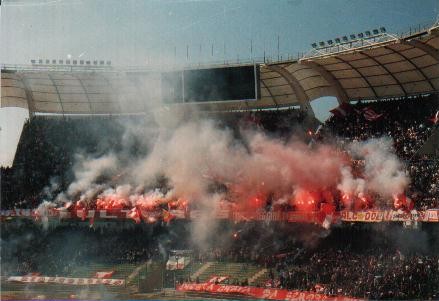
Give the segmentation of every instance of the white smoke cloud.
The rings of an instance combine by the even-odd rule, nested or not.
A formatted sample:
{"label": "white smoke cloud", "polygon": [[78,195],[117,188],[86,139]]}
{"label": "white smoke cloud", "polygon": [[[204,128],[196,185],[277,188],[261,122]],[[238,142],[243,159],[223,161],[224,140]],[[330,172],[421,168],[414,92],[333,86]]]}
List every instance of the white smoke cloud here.
{"label": "white smoke cloud", "polygon": [[[272,195],[274,204],[296,203],[296,198],[303,197],[313,199],[324,197],[324,193],[336,189],[353,197],[361,197],[366,194],[378,195],[389,199],[396,194],[403,193],[409,182],[409,178],[404,174],[404,166],[394,153],[391,140],[387,138],[377,139],[349,144],[345,149],[353,158],[364,161],[364,172],[360,175],[353,171],[347,155],[335,146],[318,143],[310,146],[295,137],[288,141],[272,138],[259,130],[241,130],[241,139],[236,139],[231,131],[220,127],[212,120],[194,118],[186,123],[183,116],[179,116],[178,121],[159,127],[152,138],[148,135],[138,137],[143,134],[137,127],[134,136],[148,140],[149,152],[146,156],[126,161],[129,156],[124,152],[122,160],[112,152],[99,158],[78,156],[78,162],[74,168],[75,180],[68,188],[66,192],[58,196],[58,200],[66,201],[108,199],[124,206],[137,206],[147,208],[173,200],[182,199],[193,203],[201,213],[193,225],[194,241],[200,245],[206,245],[209,235],[216,227],[215,211],[222,200],[229,200],[246,209],[250,198]],[[229,192],[212,191],[211,187],[214,182],[226,184]],[[163,189],[156,181],[161,178],[166,179],[167,188]],[[123,177],[118,177],[123,167]],[[117,181],[109,180],[116,177]]]}
{"label": "white smoke cloud", "polygon": [[364,173],[367,189],[376,193],[386,198],[390,198],[395,195],[403,193],[411,181],[405,172],[405,168],[403,164],[396,155],[392,143],[392,139],[387,137],[383,137],[378,139],[371,139],[364,142],[358,142],[350,144],[350,150],[354,156],[357,156],[364,159],[365,164],[364,169]]}
{"label": "white smoke cloud", "polygon": [[352,175],[352,171],[350,167],[346,166],[345,166],[341,168],[341,170],[342,178],[341,183],[337,185],[337,188],[344,193],[351,196],[353,195],[357,195],[364,194],[364,193],[366,189],[366,181],[362,178],[356,178]]}
{"label": "white smoke cloud", "polygon": [[[140,197],[150,199],[166,198],[172,196],[197,201],[210,198],[209,186],[214,180],[228,184],[232,195],[245,199],[258,194],[266,195],[274,192],[278,198],[293,198],[295,190],[299,189],[318,192],[335,186],[343,192],[352,195],[359,195],[370,192],[389,198],[396,194],[403,193],[410,180],[404,172],[404,166],[394,153],[391,140],[385,138],[353,143],[346,147],[352,156],[365,162],[363,177],[354,176],[352,171],[343,154],[333,146],[322,144],[315,144],[312,148],[300,141],[294,139],[288,142],[271,138],[261,132],[243,131],[244,142],[236,140],[230,131],[218,128],[213,121],[203,120],[183,123],[174,129],[162,130],[150,152],[146,157],[136,160],[127,169],[129,182],[113,187],[107,183],[100,184],[95,181],[103,175],[110,176],[116,172],[120,164],[116,155],[112,154],[90,159],[79,157],[79,162],[75,167],[75,180],[67,189],[67,197],[81,193],[80,199],[88,200],[100,193],[104,196],[114,194],[119,198],[135,200]],[[172,190],[169,194],[153,197],[148,192],[144,195],[144,188],[154,184],[158,177],[166,177]]]}
{"label": "white smoke cloud", "polygon": [[75,165],[74,169],[75,181],[68,186],[67,194],[70,196],[80,193],[87,198],[93,196],[94,192],[102,188],[102,185],[97,185],[95,182],[100,176],[113,174],[117,170],[118,162],[117,157],[111,153],[98,158],[87,158],[79,154],[76,158],[77,163]]}

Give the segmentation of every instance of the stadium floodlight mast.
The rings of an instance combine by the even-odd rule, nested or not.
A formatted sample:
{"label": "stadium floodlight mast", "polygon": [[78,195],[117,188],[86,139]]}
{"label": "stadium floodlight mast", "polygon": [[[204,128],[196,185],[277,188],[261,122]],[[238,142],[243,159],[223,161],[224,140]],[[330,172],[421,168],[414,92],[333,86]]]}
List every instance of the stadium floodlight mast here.
{"label": "stadium floodlight mast", "polygon": [[110,65],[112,64],[110,60],[104,61],[106,60],[96,60],[98,59],[90,60],[80,60],[72,59],[68,55],[66,59],[31,59],[30,62],[33,68],[37,68],[40,70],[60,70],[64,71],[66,70],[71,71],[73,67],[86,70],[90,70],[90,68],[108,69],[113,67]]}
{"label": "stadium floodlight mast", "polygon": [[323,41],[311,43],[312,49],[308,53],[303,56],[301,60],[317,57],[330,55],[336,53],[367,47],[374,47],[376,44],[389,41],[394,41],[398,40],[398,36],[387,33],[386,27],[379,27],[371,30],[367,30],[363,32],[356,34],[351,34],[336,38],[327,40],[326,43]]}
{"label": "stadium floodlight mast", "polygon": [[[30,61],[32,65],[38,65],[36,64],[43,65],[77,65],[78,61],[76,60],[72,60],[69,58],[65,59],[41,59],[35,60],[37,59],[31,59]],[[112,61],[108,60],[106,61],[102,60],[98,60],[94,59],[96,60],[79,60],[79,65],[93,66],[106,66],[104,65],[110,66]]]}

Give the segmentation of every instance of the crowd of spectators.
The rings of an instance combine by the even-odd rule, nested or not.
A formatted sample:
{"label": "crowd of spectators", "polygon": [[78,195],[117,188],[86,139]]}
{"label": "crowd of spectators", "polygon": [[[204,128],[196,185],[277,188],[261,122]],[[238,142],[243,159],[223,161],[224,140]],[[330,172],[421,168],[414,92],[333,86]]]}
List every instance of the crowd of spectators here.
{"label": "crowd of spectators", "polygon": [[166,254],[161,252],[159,248],[160,230],[146,229],[140,226],[136,227],[111,226],[101,225],[97,227],[91,227],[75,224],[58,225],[45,230],[30,221],[22,221],[18,223],[4,223],[1,232],[2,246],[1,251],[2,265],[1,270],[2,276],[9,275],[25,275],[29,273],[40,273],[47,276],[61,275],[65,276],[73,274],[78,270],[93,263],[102,264],[119,264],[130,263],[134,264],[151,260],[161,259]]}
{"label": "crowd of spectators", "polygon": [[133,116],[62,117],[58,116],[36,116],[25,122],[12,167],[1,167],[1,209],[22,208],[35,208],[44,198],[44,188],[56,184],[57,188],[53,189],[53,193],[64,191],[73,179],[73,168],[77,154],[99,156],[111,152],[133,157],[145,152],[144,142],[131,132],[127,131],[127,127],[134,123],[139,126],[148,122],[147,117]]}
{"label": "crowd of spectators", "polygon": [[[432,119],[439,110],[439,97],[434,95],[386,100],[375,102],[360,102],[345,110],[349,113],[345,116],[335,115],[328,119],[320,133],[323,140],[332,140],[334,136],[338,138],[340,144],[356,141],[362,141],[372,138],[376,138],[384,136],[391,137],[397,154],[407,167],[407,171],[412,181],[408,189],[407,194],[414,202],[417,209],[439,208],[439,175],[438,171],[439,161],[438,153],[424,154],[419,151],[426,140],[439,125],[434,123]],[[374,120],[368,120],[364,115],[364,109],[369,109],[381,116]]]}
{"label": "crowd of spectators", "polygon": [[289,108],[283,108],[285,109],[269,110],[265,110],[246,112],[233,112],[207,113],[204,117],[219,121],[222,125],[233,129],[237,131],[241,128],[257,128],[268,132],[272,135],[280,137],[288,137],[293,134],[299,136],[302,134],[307,132],[308,128],[315,126],[317,121],[314,119],[307,119],[305,113],[299,109]]}
{"label": "crowd of spectators", "polygon": [[[279,288],[291,290],[313,291],[329,295],[342,295],[375,300],[388,299],[392,300],[435,299],[439,298],[439,238],[434,227],[427,228],[423,231],[402,229],[395,226],[363,225],[356,224],[335,229],[327,236],[323,236],[311,243],[310,238],[305,236],[299,241],[286,239],[284,230],[276,229],[272,239],[272,245],[259,245],[265,234],[244,236],[226,247],[217,246],[201,252],[194,252],[196,261],[204,262],[215,261],[222,261],[258,264],[268,270],[265,281],[249,284],[271,288]],[[248,285],[248,279],[237,279],[232,276],[228,283],[238,285]],[[312,229],[302,229],[311,237]],[[299,229],[291,228],[287,232],[295,232]],[[195,278],[188,280],[197,282]]]}
{"label": "crowd of spectators", "polygon": [[[372,102],[359,102],[351,107],[352,110],[345,116],[339,116],[335,115],[326,121],[325,126],[325,130],[343,140],[349,141],[359,141],[386,136],[393,138],[395,150],[401,158],[408,160],[415,156],[417,152],[424,142],[430,135],[435,126],[431,119],[439,109],[439,98],[435,95],[406,98],[376,101]],[[378,115],[383,115],[374,120],[369,120],[365,118],[364,111],[366,108],[371,109]]]}
{"label": "crowd of spectators", "polygon": [[434,208],[439,208],[439,158],[430,156],[431,157],[415,159],[408,163],[408,169],[411,179],[410,192],[411,196],[415,201],[416,208],[423,210]]}
{"label": "crowd of spectators", "polygon": [[301,254],[294,253],[298,258],[291,260],[284,258],[279,260],[270,272],[270,285],[284,288],[316,291],[330,295],[346,295],[376,300],[381,299],[436,299],[439,295],[439,255],[404,254],[394,249],[368,249],[358,253],[347,248],[337,249],[330,248],[311,253],[305,251]]}

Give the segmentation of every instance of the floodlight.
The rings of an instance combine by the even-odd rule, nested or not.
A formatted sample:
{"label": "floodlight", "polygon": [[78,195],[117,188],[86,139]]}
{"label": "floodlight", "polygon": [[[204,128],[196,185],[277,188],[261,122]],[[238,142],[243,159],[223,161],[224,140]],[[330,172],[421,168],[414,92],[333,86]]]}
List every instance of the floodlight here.
{"label": "floodlight", "polygon": [[[342,38],[344,42],[347,42],[348,41],[348,37],[347,36],[343,36]],[[351,39],[352,37],[353,36],[354,36],[355,39],[355,35],[354,35],[350,35]]]}
{"label": "floodlight", "polygon": [[356,40],[356,35],[354,34],[350,34],[350,39],[354,40],[355,38]]}
{"label": "floodlight", "polygon": [[363,33],[359,33],[357,36],[359,37],[357,38],[363,38],[364,37]]}
{"label": "floodlight", "polygon": [[319,46],[322,47],[326,46],[325,45],[325,42],[321,41],[320,43],[319,41]]}
{"label": "floodlight", "polygon": [[317,48],[317,43],[313,43],[310,45],[314,48]]}
{"label": "floodlight", "polygon": [[332,45],[333,43],[333,41],[332,40],[328,40],[327,43],[328,45]]}
{"label": "floodlight", "polygon": [[386,31],[385,27],[381,27],[380,29],[381,33],[385,33]]}
{"label": "floodlight", "polygon": [[365,35],[369,37],[370,35],[371,37],[371,33],[368,29],[368,31],[365,31]]}
{"label": "floodlight", "polygon": [[374,35],[377,35],[379,33],[378,29],[374,29],[373,32]]}
{"label": "floodlight", "polygon": [[340,38],[335,38],[335,43],[340,43],[341,42]]}

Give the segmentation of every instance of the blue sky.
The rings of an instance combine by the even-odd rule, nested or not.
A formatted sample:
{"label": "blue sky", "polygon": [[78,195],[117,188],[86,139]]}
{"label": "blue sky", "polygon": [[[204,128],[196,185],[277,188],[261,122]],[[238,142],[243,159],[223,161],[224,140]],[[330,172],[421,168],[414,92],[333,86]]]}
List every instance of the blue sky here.
{"label": "blue sky", "polygon": [[[181,64],[255,58],[265,56],[277,57],[277,41],[279,36],[279,53],[284,58],[308,51],[312,42],[331,39],[352,33],[357,33],[383,26],[390,32],[399,33],[419,24],[433,23],[438,16],[439,0],[228,0],[117,0],[2,0],[0,38],[1,45],[0,62],[11,64],[28,64],[32,58],[62,59],[71,58],[111,60],[117,66],[158,66],[177,62]],[[5,164],[11,160],[22,121],[27,114],[18,110],[0,109],[0,133],[2,154],[0,158],[0,164]],[[335,105],[333,99],[325,98],[312,104],[319,117],[325,118],[329,108]],[[188,48],[190,59],[186,58]]]}
{"label": "blue sky", "polygon": [[[277,36],[280,41],[280,52],[284,57],[309,50],[311,43],[382,26],[395,33],[408,30],[410,26],[434,21],[438,13],[438,0],[432,0],[281,0],[138,0],[3,0],[1,17],[2,50],[1,59],[2,63],[29,63],[30,59],[38,57],[64,59],[70,54],[74,57],[111,59],[117,65],[143,65],[158,61],[173,61],[176,47],[178,60],[186,62],[186,48],[189,47],[189,62],[224,60],[224,44],[226,48],[225,59],[251,58],[250,47],[253,41],[253,57],[262,57],[265,51],[268,56],[277,56]],[[214,55],[210,55],[213,43]]]}

